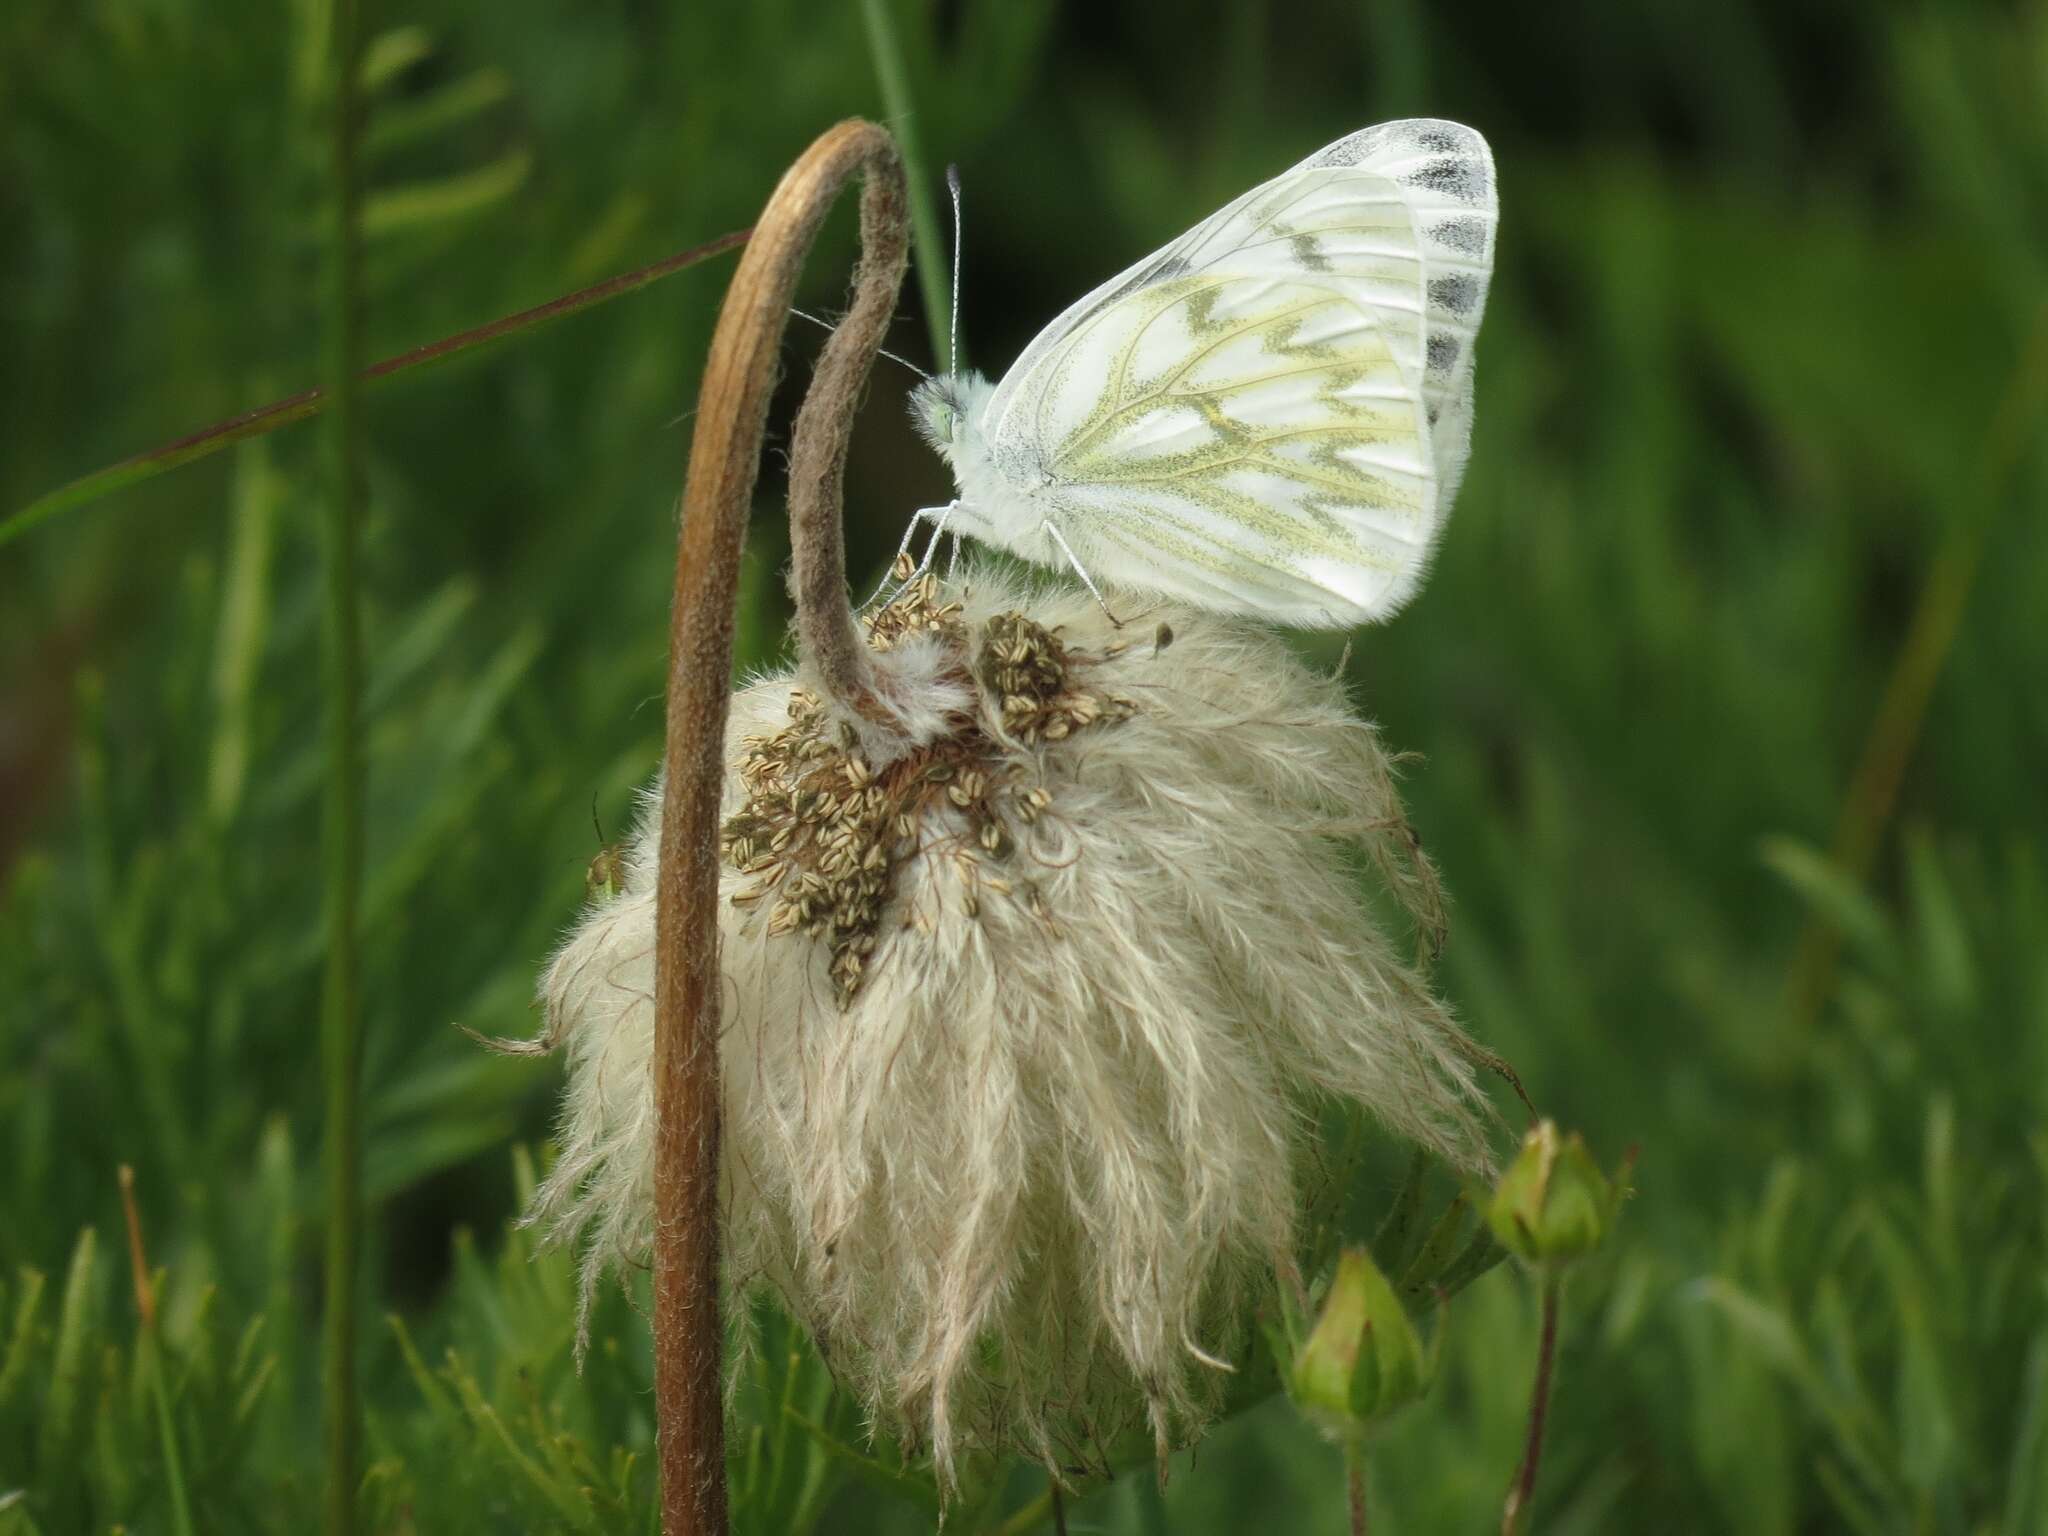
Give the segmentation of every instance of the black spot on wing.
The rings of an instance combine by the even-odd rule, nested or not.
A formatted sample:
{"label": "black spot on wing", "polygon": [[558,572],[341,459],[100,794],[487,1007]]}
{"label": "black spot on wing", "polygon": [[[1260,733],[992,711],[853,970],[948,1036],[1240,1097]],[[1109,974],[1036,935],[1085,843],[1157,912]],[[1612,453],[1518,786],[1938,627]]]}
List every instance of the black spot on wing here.
{"label": "black spot on wing", "polygon": [[1462,156],[1444,156],[1426,162],[1401,178],[1404,184],[1416,186],[1468,202],[1478,201],[1484,190],[1484,179],[1479,163]]}
{"label": "black spot on wing", "polygon": [[1452,251],[1476,258],[1484,257],[1487,248],[1489,229],[1488,220],[1475,217],[1461,217],[1444,220],[1430,226],[1427,233],[1438,244]]}
{"label": "black spot on wing", "polygon": [[1460,343],[1456,338],[1440,333],[1429,335],[1426,348],[1426,368],[1430,375],[1440,377],[1447,376],[1457,361],[1460,351]]}
{"label": "black spot on wing", "polygon": [[1305,163],[1303,168],[1320,167],[1348,168],[1363,163],[1383,146],[1386,137],[1383,125],[1353,135],[1330,146]]}
{"label": "black spot on wing", "polygon": [[1462,316],[1470,311],[1479,297],[1480,289],[1477,280],[1468,273],[1455,273],[1434,278],[1429,282],[1428,295],[1430,305],[1452,315]]}

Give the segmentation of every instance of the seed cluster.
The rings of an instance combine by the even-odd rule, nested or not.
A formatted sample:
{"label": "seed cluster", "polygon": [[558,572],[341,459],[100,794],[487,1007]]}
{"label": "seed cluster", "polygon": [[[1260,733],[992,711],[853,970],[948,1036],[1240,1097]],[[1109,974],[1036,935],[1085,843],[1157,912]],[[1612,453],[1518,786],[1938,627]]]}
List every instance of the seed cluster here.
{"label": "seed cluster", "polygon": [[[945,854],[961,890],[962,911],[977,920],[984,893],[1011,897],[1040,919],[1049,917],[1041,894],[1031,880],[1010,878],[989,863],[1006,864],[1014,849],[1013,823],[1034,824],[1053,804],[1030,755],[1014,748],[1062,740],[1078,729],[1128,719],[1135,706],[1080,685],[1077,674],[1100,657],[1066,651],[1055,633],[1014,612],[998,615],[983,625],[977,649],[957,602],[940,603],[937,579],[925,574],[867,619],[869,646],[887,652],[910,634],[938,634],[957,658],[953,681],[971,681],[1000,722],[1007,744],[993,739],[975,717],[963,718],[957,731],[876,771],[853,733],[815,693],[799,688],[790,695],[788,727],[749,739],[740,771],[747,799],[721,830],[723,858],[749,880],[730,899],[743,910],[769,901],[768,933],[823,937],[831,951],[830,972],[842,1007],[856,994],[874,958],[898,869],[917,853]],[[929,927],[922,914],[905,913],[902,927]]]}
{"label": "seed cluster", "polygon": [[994,616],[987,623],[974,674],[986,698],[1000,701],[999,712],[1005,733],[1028,744],[1062,740],[1074,730],[1108,719],[1118,721],[1128,718],[1134,707],[1125,701],[1070,687],[1070,659],[1056,635],[1017,612]]}
{"label": "seed cluster", "polygon": [[899,590],[891,601],[864,618],[869,646],[880,653],[892,650],[905,636],[922,633],[946,633],[964,628],[959,617],[963,608],[959,602],[939,603],[939,580],[934,573],[915,574],[907,555],[899,555],[892,569],[892,576],[899,584]]}

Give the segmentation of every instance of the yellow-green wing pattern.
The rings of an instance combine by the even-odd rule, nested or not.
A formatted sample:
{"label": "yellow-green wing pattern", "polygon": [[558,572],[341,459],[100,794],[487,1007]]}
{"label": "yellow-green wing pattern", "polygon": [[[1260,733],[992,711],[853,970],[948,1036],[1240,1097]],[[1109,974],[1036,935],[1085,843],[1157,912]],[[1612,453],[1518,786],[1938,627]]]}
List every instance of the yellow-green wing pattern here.
{"label": "yellow-green wing pattern", "polygon": [[[1469,440],[1472,347],[1491,268],[1496,211],[1491,160],[1479,135],[1452,123],[1392,123],[1351,136],[1249,194],[1077,304],[1043,333],[998,386],[977,424],[989,462],[1015,496],[999,520],[1049,519],[1096,579],[1298,624],[1345,625],[1390,614],[1418,584],[1460,476]],[[1012,545],[1027,546],[1035,528],[1003,528]]]}

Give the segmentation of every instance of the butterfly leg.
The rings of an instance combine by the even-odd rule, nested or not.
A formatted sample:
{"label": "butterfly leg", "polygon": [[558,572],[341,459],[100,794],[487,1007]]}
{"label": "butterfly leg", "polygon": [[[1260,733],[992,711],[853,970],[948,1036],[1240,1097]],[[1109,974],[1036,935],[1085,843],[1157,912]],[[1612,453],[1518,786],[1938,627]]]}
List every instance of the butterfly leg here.
{"label": "butterfly leg", "polygon": [[[923,561],[916,568],[909,579],[913,579],[930,565],[932,552],[948,518],[959,504],[957,500],[943,507],[917,509],[910,520],[898,549],[885,571],[884,577],[862,608],[871,607],[890,588],[896,567],[907,555],[920,523],[929,521],[935,524],[932,548],[928,548]],[[895,588],[899,593],[907,581]]]}
{"label": "butterfly leg", "polygon": [[1042,522],[1042,528],[1058,546],[1113,626],[1121,628],[1124,624],[1109,608],[1096,585],[1054,523],[1048,519]]}
{"label": "butterfly leg", "polygon": [[924,509],[919,516],[927,516],[933,525],[932,537],[922,558],[913,572],[913,579],[925,573],[931,566],[941,542],[945,536],[948,522],[962,504],[956,499],[944,507],[935,509]]}

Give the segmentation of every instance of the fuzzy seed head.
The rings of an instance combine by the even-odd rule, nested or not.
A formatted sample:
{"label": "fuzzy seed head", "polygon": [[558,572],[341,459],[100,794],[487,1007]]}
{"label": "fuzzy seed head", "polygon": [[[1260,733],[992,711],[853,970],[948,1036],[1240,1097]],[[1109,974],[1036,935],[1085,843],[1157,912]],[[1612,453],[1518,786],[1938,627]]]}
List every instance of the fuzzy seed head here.
{"label": "fuzzy seed head", "polygon": [[[1058,1468],[1094,1467],[1120,1435],[1147,1427],[1160,1453],[1195,1437],[1220,1398],[1221,1363],[1241,1351],[1249,1305],[1293,1251],[1315,1103],[1334,1095],[1471,1174],[1491,1173],[1475,1048],[1359,892],[1362,865],[1408,910],[1426,951],[1442,928],[1441,898],[1402,816],[1389,758],[1334,679],[1309,671],[1279,639],[1244,623],[1163,605],[1118,629],[1088,596],[1030,595],[982,569],[953,584],[925,575],[867,620],[876,669],[917,731],[917,745],[889,747],[789,673],[741,688],[731,702],[722,868],[724,1171],[729,1284],[772,1284],[875,1419],[948,1469],[966,1451],[1017,1452]],[[555,1240],[584,1243],[586,1297],[606,1267],[644,1261],[651,1242],[653,955],[659,793],[648,794],[616,898],[591,907],[542,977],[546,1045],[570,1057],[559,1157],[530,1214]]]}

